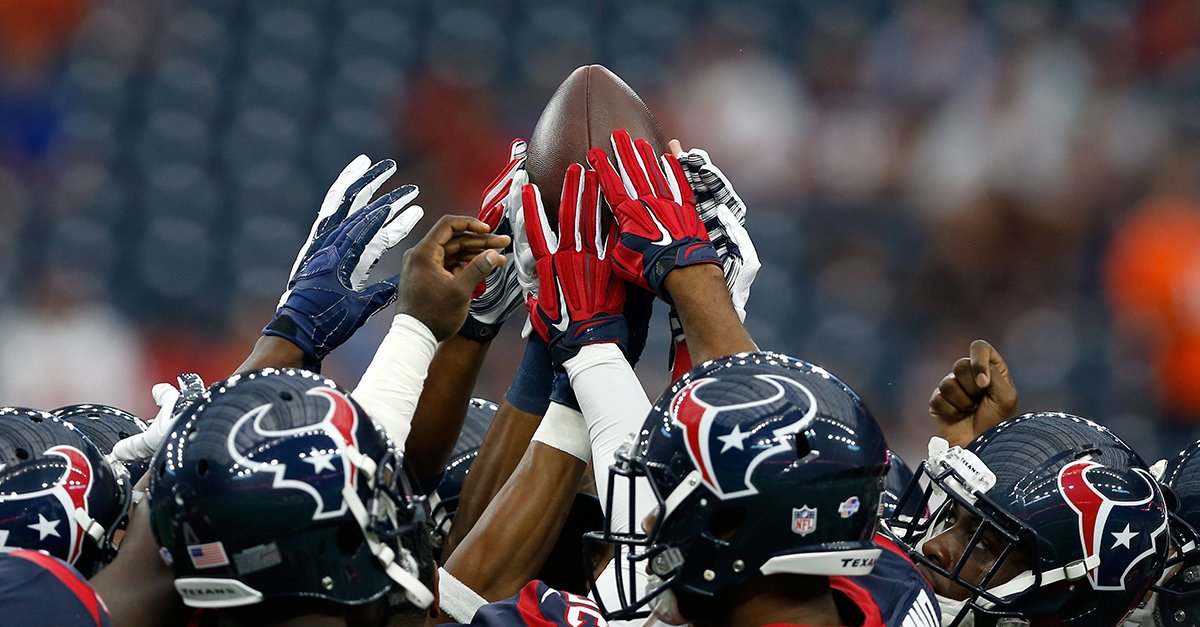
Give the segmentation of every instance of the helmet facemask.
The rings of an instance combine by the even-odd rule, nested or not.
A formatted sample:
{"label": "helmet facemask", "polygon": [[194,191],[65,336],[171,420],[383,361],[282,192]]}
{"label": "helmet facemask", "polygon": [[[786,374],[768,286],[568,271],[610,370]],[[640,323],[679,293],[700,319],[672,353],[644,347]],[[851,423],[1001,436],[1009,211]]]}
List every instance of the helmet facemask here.
{"label": "helmet facemask", "polygon": [[[1036,537],[1032,529],[1003,510],[987,493],[995,483],[995,477],[983,462],[971,452],[956,447],[950,448],[939,437],[931,440],[929,458],[920,464],[914,477],[899,499],[896,512],[923,512],[917,517],[901,515],[889,521],[888,526],[901,542],[910,547],[909,555],[927,570],[959,587],[966,596],[961,602],[939,595],[942,605],[960,608],[952,615],[943,610],[943,620],[950,626],[961,624],[974,611],[997,618],[1020,615],[1000,608],[1014,607],[1033,590],[1050,583],[1037,568],[1024,568],[1035,560]],[[949,564],[931,557],[923,550],[926,544],[945,533],[961,533],[969,536],[960,555]],[[1019,569],[1015,576],[1007,577],[1014,569]],[[1081,570],[1078,576],[1082,577],[1087,571]]]}

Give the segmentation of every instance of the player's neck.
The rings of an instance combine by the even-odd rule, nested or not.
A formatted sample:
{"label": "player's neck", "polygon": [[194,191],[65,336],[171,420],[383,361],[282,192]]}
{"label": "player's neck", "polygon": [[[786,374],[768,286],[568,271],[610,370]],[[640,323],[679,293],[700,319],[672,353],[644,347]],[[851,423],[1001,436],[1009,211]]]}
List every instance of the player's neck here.
{"label": "player's neck", "polygon": [[777,624],[823,626],[838,626],[847,624],[835,600],[826,577],[784,576],[776,575],[754,579],[741,586],[729,614],[729,627],[758,627]]}

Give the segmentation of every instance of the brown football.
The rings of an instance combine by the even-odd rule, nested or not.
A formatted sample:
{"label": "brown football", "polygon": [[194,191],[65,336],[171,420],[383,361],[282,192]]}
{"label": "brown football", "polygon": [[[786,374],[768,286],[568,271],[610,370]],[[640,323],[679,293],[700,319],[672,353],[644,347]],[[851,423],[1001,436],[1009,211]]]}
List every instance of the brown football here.
{"label": "brown football", "polygon": [[538,184],[549,220],[556,221],[564,174],[571,162],[586,165],[586,154],[591,147],[602,147],[615,160],[610,140],[611,132],[620,129],[628,131],[634,139],[645,138],[660,154],[665,150],[666,142],[657,121],[638,94],[615,74],[602,65],[587,65],[574,70],[556,91],[543,111],[528,143],[527,170],[532,182]]}

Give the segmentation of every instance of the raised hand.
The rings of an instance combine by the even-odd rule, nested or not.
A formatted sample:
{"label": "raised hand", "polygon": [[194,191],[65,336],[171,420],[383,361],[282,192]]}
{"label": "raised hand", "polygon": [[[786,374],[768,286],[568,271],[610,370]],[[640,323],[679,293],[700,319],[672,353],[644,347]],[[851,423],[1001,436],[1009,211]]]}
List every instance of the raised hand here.
{"label": "raised hand", "polygon": [[[744,321],[751,286],[761,265],[755,246],[744,226],[746,218],[746,206],[725,174],[714,164],[706,151],[697,147],[685,152],[677,139],[668,143],[669,151],[677,156],[686,179],[697,203],[697,212],[720,259],[727,286],[739,319]],[[692,364],[682,326],[673,307],[669,314],[669,325],[672,335],[672,344],[669,365],[674,380],[692,368]]]}
{"label": "raised hand", "polygon": [[600,217],[600,197],[596,172],[586,171],[579,164],[572,164],[566,171],[560,205],[558,235],[550,227],[537,185],[526,185],[523,190],[522,201],[528,240],[535,261],[538,284],[537,296],[529,299],[532,327],[549,344],[553,363],[557,367],[578,353],[581,346],[600,343],[615,343],[624,348],[628,338],[628,329],[622,313],[625,302],[625,287],[614,271],[614,261],[609,254],[613,247],[615,230],[604,238]]}
{"label": "raised hand", "polygon": [[332,211],[328,209],[344,176],[353,171],[357,158],[343,173],[330,190],[295,267],[279,306],[263,334],[287,339],[304,351],[306,367],[315,368],[328,353],[343,343],[374,314],[394,300],[396,291],[395,277],[368,285],[370,274],[379,259],[406,236],[424,213],[419,206],[408,206],[420,192],[414,185],[406,185],[363,207],[370,196],[395,169],[395,163],[387,159],[372,167],[347,188]]}
{"label": "raised hand", "polygon": [[617,167],[613,166],[603,149],[593,148],[588,154],[588,161],[597,174],[600,189],[613,210],[621,233],[612,254],[616,273],[625,280],[652,291],[668,302],[672,300],[663,283],[667,275],[675,269],[700,264],[722,264],[696,212],[695,200],[679,163],[673,155],[662,156],[661,167],[653,148],[644,140],[633,141],[627,132],[618,129],[611,138],[617,157]]}
{"label": "raised hand", "polygon": [[698,214],[721,261],[728,288],[740,318],[745,320],[745,306],[749,296],[751,286],[761,265],[756,249],[745,227],[747,211],[746,206],[728,178],[712,161],[707,152],[697,147],[683,153],[678,140],[672,140],[669,145],[672,152],[678,156],[683,172],[696,199]]}
{"label": "raised hand", "polygon": [[496,251],[512,244],[510,236],[493,234],[489,225],[474,218],[462,216],[443,216],[422,240],[405,253],[397,301],[397,312],[410,315],[425,324],[439,342],[458,331],[466,319],[472,295],[477,285],[495,270],[506,263],[505,257]]}
{"label": "raised hand", "polygon": [[998,351],[981,338],[971,343],[969,357],[960,358],[954,364],[951,372],[944,377],[930,398],[929,412],[942,437],[953,446],[966,447],[976,436],[1016,414],[1018,394],[1012,380],[1010,370]]}
{"label": "raised hand", "polygon": [[205,396],[206,390],[204,383],[200,376],[194,373],[182,373],[177,378],[177,386],[167,383],[160,383],[153,386],[151,393],[156,403],[160,408],[155,418],[149,421],[149,426],[145,431],[119,441],[114,445],[112,456],[123,462],[136,462],[149,460],[155,453],[162,441],[171,430],[177,417],[189,407]]}
{"label": "raised hand", "polygon": [[[515,241],[502,251],[508,262],[500,269],[491,274],[477,286],[473,294],[467,319],[459,333],[465,337],[479,341],[488,341],[495,337],[504,322],[517,310],[525,305],[525,291],[522,286],[519,263],[516,263]],[[484,191],[478,219],[491,227],[493,233],[500,235],[515,235],[509,207],[515,204],[518,214],[520,210],[520,189],[528,179],[524,171],[526,143],[518,138],[511,143],[509,160],[505,167]]]}

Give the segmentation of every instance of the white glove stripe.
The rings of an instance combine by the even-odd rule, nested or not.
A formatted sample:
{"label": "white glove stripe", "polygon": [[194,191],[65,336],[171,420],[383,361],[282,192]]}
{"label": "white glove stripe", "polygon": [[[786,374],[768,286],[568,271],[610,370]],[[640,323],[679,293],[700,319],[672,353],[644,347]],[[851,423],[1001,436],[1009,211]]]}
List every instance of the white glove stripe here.
{"label": "white glove stripe", "polygon": [[390,210],[382,228],[368,242],[350,275],[350,286],[356,291],[361,291],[368,281],[370,273],[381,257],[408,235],[417,222],[423,217],[423,209],[418,206],[405,207],[419,195],[419,188],[414,187],[412,191],[393,202],[390,206]]}
{"label": "white glove stripe", "polygon": [[539,222],[538,226],[542,231],[547,247],[549,253],[552,254],[558,251],[558,238],[554,231],[550,228],[549,221],[545,212],[540,193],[535,195],[536,207],[539,218]]}
{"label": "white glove stripe", "polygon": [[340,204],[345,193],[351,184],[363,176],[371,166],[371,161],[366,155],[360,154],[351,161],[336,178],[328,190],[322,202],[305,243],[300,249],[289,273],[289,278],[295,275],[304,256],[315,239],[317,228],[323,220],[334,213]]}
{"label": "white glove stripe", "polygon": [[356,193],[347,212],[346,219],[353,217],[359,210],[368,205],[378,189],[397,171],[397,167],[393,164],[367,183]]}
{"label": "white glove stripe", "polygon": [[682,204],[682,193],[677,179],[666,155],[661,157],[662,168],[666,176],[664,177],[667,183],[669,189],[672,195],[672,200],[677,204]]}

